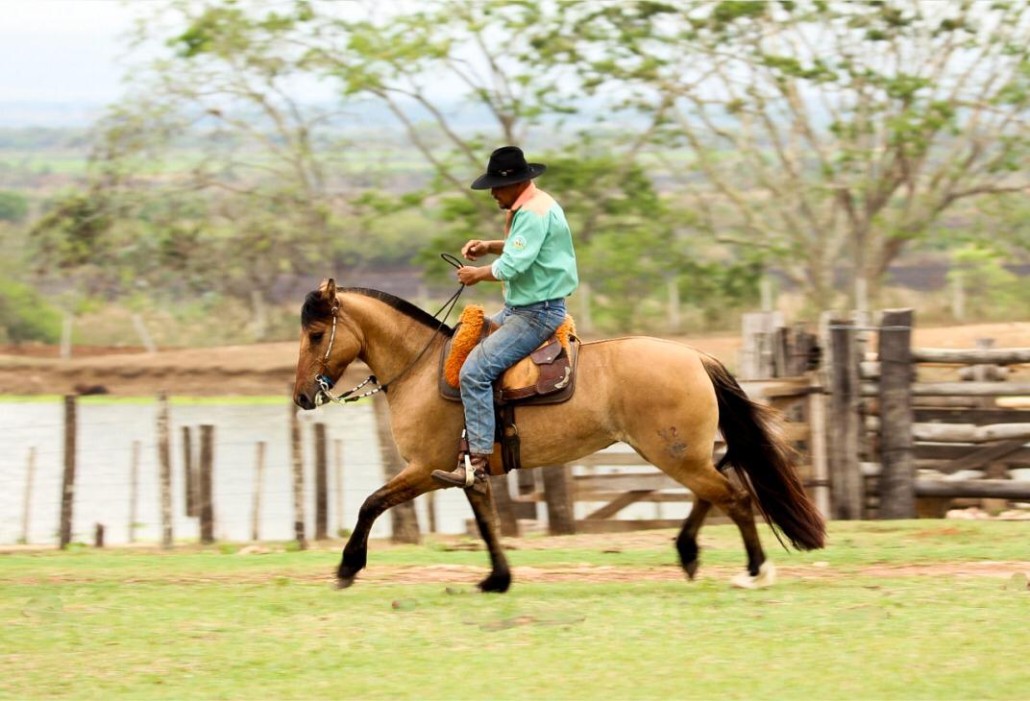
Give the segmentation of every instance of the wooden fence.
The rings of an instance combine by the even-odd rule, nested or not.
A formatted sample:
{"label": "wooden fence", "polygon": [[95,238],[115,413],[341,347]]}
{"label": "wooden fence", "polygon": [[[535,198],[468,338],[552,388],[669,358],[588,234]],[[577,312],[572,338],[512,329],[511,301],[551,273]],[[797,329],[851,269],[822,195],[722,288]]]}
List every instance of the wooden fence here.
{"label": "wooden fence", "polygon": [[[913,314],[911,310],[884,311],[879,327],[866,330],[845,321],[833,322],[830,372],[832,431],[831,474],[835,518],[909,518],[918,515],[941,515],[953,499],[992,499],[986,505],[997,510],[1008,501],[1030,501],[1030,481],[1014,479],[1017,469],[1030,467],[1030,382],[1015,377],[1021,366],[1030,364],[1030,348],[993,348],[990,339],[981,339],[975,349],[918,348],[911,345]],[[876,351],[866,351],[865,331],[875,331]]]}
{"label": "wooden fence", "polygon": [[[752,399],[773,405],[785,414],[787,433],[801,454],[801,476],[820,510],[832,519],[941,517],[950,505],[976,503],[996,511],[1013,502],[1030,502],[1030,381],[1019,378],[1029,376],[1030,348],[995,348],[989,339],[978,340],[976,349],[921,348],[912,346],[913,311],[889,310],[874,328],[826,317],[817,342],[800,328],[788,328],[774,314],[745,319],[741,367],[742,385]],[[683,504],[692,501],[690,493],[655,469],[641,473],[642,460],[634,454],[616,450],[600,452],[557,471],[558,508],[530,473],[520,475],[511,505],[499,503],[507,533],[517,533],[517,518],[534,518],[536,502],[547,501],[549,513],[565,514],[564,521],[548,523],[551,533],[599,532],[679,525],[682,519],[663,517],[618,520],[619,513],[629,505],[642,502]]]}
{"label": "wooden fence", "polygon": [[[938,517],[953,503],[966,504],[973,500],[990,509],[1001,509],[1011,502],[1030,502],[1030,367],[1030,348],[994,348],[987,338],[969,350],[912,347],[912,310],[884,311],[880,325],[869,329],[845,320],[827,320],[819,343],[803,330],[752,319],[742,358],[742,386],[751,398],[773,406],[785,414],[787,435],[799,451],[801,477],[819,509],[831,519]],[[505,535],[518,534],[520,522],[545,516],[549,533],[594,533],[680,525],[693,495],[623,445],[561,467],[520,472],[494,480],[498,511]],[[185,514],[199,519],[201,542],[213,542],[216,513],[211,492],[214,434],[212,426],[182,427]],[[61,548],[70,544],[76,483],[77,415],[75,397],[65,398],[64,466],[58,534]],[[161,397],[157,414],[162,545],[173,547],[170,435],[166,401]],[[292,442],[294,535],[299,547],[305,547],[306,498],[300,432],[294,406],[289,411]],[[328,519],[327,439],[324,429],[314,428],[315,499],[315,539],[329,538]],[[400,469],[384,406],[373,403],[386,476]],[[394,539],[417,543],[420,530],[413,505],[392,510]],[[264,465],[264,444],[256,445],[252,539],[258,540]],[[33,449],[28,456],[22,525],[23,538],[28,537],[30,503],[37,458]],[[130,542],[134,539],[139,449],[134,442],[130,477]],[[654,505],[653,515],[619,519],[628,507],[641,503]],[[430,533],[436,530],[435,508],[431,494],[426,499]],[[95,541],[103,541],[103,524],[97,525]],[[336,487],[340,490],[342,465],[337,464]],[[201,440],[199,452],[192,449],[195,435]],[[723,446],[717,444],[713,460],[720,458]]]}
{"label": "wooden fence", "polygon": [[[182,453],[183,515],[197,519],[200,543],[215,543],[216,510],[213,489],[215,426],[202,425],[198,427],[182,426]],[[79,441],[78,398],[75,394],[64,397],[63,441],[59,520],[57,531],[59,548],[66,549],[72,542],[78,470],[77,450]],[[168,397],[162,394],[157,397],[156,428],[160,533],[160,545],[169,550],[176,543],[173,528],[173,471]],[[314,491],[314,537],[318,541],[329,537],[328,519],[329,491],[326,427],[322,422],[313,425]],[[289,409],[294,506],[293,521],[295,538],[300,549],[306,547],[304,476],[300,426],[292,402]],[[254,483],[251,503],[251,540],[259,541],[264,483],[266,442],[259,441],[255,443],[256,454]],[[129,504],[128,543],[136,542],[139,484],[140,441],[133,441],[128,481]],[[30,541],[30,526],[37,452],[34,447],[29,449],[22,505],[20,540],[27,545]],[[335,485],[337,514],[342,514],[342,465],[339,458],[341,450],[337,440]],[[107,524],[96,523],[93,529],[95,546],[103,548]],[[199,446],[194,445],[194,436],[199,436]]]}

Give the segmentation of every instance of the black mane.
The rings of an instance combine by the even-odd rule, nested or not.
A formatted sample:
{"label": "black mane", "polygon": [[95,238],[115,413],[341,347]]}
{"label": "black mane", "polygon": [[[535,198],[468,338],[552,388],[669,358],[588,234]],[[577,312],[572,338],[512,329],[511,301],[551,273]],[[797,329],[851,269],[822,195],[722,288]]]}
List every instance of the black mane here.
{"label": "black mane", "polygon": [[[381,301],[405,315],[434,330],[438,329],[442,335],[449,336],[453,335],[453,330],[448,324],[441,324],[439,320],[415,305],[403,299],[382,291],[368,288],[348,287],[338,289],[338,291],[355,293],[370,297]],[[322,297],[320,291],[314,290],[307,295],[301,311],[301,323],[305,328],[315,321],[327,319],[332,316],[332,305]]]}

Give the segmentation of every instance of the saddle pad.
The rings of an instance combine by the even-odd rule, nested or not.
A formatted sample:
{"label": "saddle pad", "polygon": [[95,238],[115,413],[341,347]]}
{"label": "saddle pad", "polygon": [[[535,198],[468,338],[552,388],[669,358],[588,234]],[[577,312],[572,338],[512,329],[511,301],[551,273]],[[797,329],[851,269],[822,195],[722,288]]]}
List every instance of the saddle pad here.
{"label": "saddle pad", "polygon": [[[574,390],[574,369],[577,361],[575,327],[571,316],[567,318],[555,334],[531,354],[506,371],[496,386],[495,401],[529,403],[559,403],[568,399]],[[442,398],[460,402],[459,378],[461,366],[477,343],[489,333],[484,327],[486,320],[482,307],[470,304],[463,312],[454,334],[445,345],[441,354],[439,388]]]}
{"label": "saddle pad", "polygon": [[[445,383],[457,390],[460,384],[460,370],[471,351],[482,339],[497,327],[491,324],[491,329],[484,329],[486,319],[483,307],[476,305],[468,305],[463,311],[451,340],[449,350],[445,348],[445,357],[443,366]],[[548,345],[547,341],[533,354],[538,358],[537,363],[550,364],[562,348],[571,357],[571,340],[575,335],[575,325],[571,316],[566,316],[565,320],[553,335],[561,345],[554,349],[553,357],[539,356],[540,351]],[[512,369],[527,361],[523,360]]]}

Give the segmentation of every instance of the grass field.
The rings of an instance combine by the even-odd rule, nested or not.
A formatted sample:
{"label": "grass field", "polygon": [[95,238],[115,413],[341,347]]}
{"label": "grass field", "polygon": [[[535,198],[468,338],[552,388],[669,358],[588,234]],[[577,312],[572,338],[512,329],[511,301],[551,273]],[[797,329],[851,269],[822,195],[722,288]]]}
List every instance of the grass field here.
{"label": "grass field", "polygon": [[730,526],[711,526],[702,531],[702,567],[698,581],[685,582],[675,563],[671,531],[601,537],[525,538],[511,541],[515,584],[506,595],[480,595],[473,586],[486,572],[486,553],[471,550],[472,541],[430,540],[421,547],[372,543],[369,568],[349,591],[334,591],[330,582],[339,544],[296,553],[271,544],[256,554],[228,545],[206,549],[184,546],[172,553],[149,551],[12,552],[0,555],[0,698],[267,699],[1023,699],[1030,697],[1030,589],[1030,522],[913,521],[831,524],[831,546],[816,553],[786,554],[766,532],[763,537],[782,574],[778,586],[760,591],[733,590],[726,582],[744,563],[740,539]]}

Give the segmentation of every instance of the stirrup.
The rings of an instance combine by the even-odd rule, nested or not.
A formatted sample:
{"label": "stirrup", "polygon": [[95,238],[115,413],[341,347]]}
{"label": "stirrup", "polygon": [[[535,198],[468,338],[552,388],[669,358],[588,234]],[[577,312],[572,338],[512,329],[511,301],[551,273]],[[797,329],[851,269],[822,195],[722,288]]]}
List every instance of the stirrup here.
{"label": "stirrup", "polygon": [[[459,459],[459,465],[453,470],[449,472],[442,470],[434,470],[431,475],[432,479],[451,487],[461,487],[465,489],[481,489],[481,483],[486,481],[487,471],[483,470],[481,475],[477,474],[477,469],[472,465],[471,456],[467,451]],[[463,474],[459,475],[459,469]]]}

